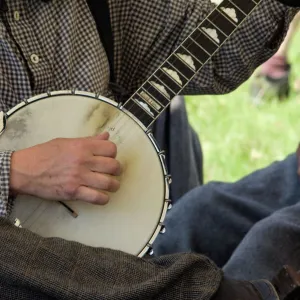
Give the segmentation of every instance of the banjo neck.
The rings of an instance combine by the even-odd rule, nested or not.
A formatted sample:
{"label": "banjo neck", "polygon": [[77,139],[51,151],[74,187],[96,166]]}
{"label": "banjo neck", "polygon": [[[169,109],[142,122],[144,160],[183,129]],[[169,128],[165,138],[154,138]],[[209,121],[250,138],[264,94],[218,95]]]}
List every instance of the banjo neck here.
{"label": "banjo neck", "polygon": [[[218,51],[259,4],[263,0],[225,0],[220,3],[182,43],[176,49],[149,78],[122,106],[135,116],[148,129],[169,105],[171,101],[175,96],[180,94],[193,78]],[[219,0],[211,0],[212,2],[219,1]]]}

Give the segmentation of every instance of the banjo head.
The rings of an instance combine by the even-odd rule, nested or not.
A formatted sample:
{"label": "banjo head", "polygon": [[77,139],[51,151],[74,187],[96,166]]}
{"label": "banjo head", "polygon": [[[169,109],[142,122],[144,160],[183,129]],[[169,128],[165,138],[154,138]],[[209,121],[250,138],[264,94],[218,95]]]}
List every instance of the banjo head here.
{"label": "banjo head", "polygon": [[[90,93],[80,92],[61,91],[37,96],[19,104],[7,113],[6,126],[0,138],[0,150],[19,150],[60,137],[69,138],[92,136],[105,131],[110,131],[110,140],[116,144],[118,149],[117,159],[121,162],[123,172],[120,178],[121,187],[117,193],[112,193],[110,202],[104,206],[94,205],[78,201],[65,201],[67,208],[61,203],[25,195],[18,195],[10,220],[19,222],[22,228],[26,228],[44,237],[58,237],[68,240],[76,241],[94,247],[104,247],[123,251],[138,256],[143,256],[150,248],[156,237],[163,228],[162,223],[167,212],[169,194],[168,179],[163,156],[156,144],[151,133],[146,132],[146,128],[132,115],[118,106],[114,101]],[[72,211],[78,215],[76,218]]]}

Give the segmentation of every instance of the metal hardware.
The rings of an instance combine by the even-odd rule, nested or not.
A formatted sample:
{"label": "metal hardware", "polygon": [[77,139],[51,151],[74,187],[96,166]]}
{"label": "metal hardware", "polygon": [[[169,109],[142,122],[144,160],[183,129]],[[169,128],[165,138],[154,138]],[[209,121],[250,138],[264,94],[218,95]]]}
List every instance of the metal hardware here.
{"label": "metal hardware", "polygon": [[161,228],[160,230],[160,234],[162,234],[166,233],[166,228],[164,224],[160,224]]}
{"label": "metal hardware", "polygon": [[21,222],[17,217],[14,221],[14,225],[19,228],[22,228],[21,223]]}
{"label": "metal hardware", "polygon": [[168,210],[171,210],[173,206],[172,203],[173,202],[169,199],[165,201],[168,203]]}
{"label": "metal hardware", "polygon": [[148,244],[149,250],[148,248],[147,255],[152,256],[154,255],[154,251],[152,247],[152,245]]}

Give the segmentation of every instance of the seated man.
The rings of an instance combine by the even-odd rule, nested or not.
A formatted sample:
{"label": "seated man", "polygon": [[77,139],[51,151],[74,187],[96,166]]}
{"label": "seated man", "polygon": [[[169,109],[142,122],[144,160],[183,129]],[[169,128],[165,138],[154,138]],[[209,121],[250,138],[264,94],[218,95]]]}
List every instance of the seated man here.
{"label": "seated man", "polygon": [[[0,239],[0,279],[1,299],[159,299],[212,300],[229,299],[258,300],[277,299],[275,288],[269,281],[244,282],[227,278],[226,271],[230,276],[243,277],[238,270],[234,275],[224,267],[225,274],[209,259],[199,254],[175,254],[149,260],[102,248],[94,248],[56,238],[42,238],[24,229],[16,228],[3,218],[9,215],[16,193],[28,194],[45,198],[50,201],[61,200],[74,200],[105,204],[110,199],[105,192],[118,190],[119,183],[114,176],[120,175],[120,167],[116,159],[116,147],[108,140],[108,135],[103,135],[82,139],[58,139],[14,152],[8,149],[0,153]],[[73,88],[109,95],[109,64],[97,31],[101,23],[96,5],[101,1],[19,1],[2,1],[0,3],[0,91],[1,109],[6,111],[21,100],[46,91]],[[184,1],[145,1],[123,1],[109,0],[115,43],[115,73],[118,83],[131,92],[135,91],[139,86],[191,31],[211,10],[217,1]],[[185,89],[185,93],[223,93],[231,91],[248,78],[255,68],[275,53],[285,35],[289,24],[299,9],[288,7],[300,5],[290,0],[263,0],[258,7],[224,46],[193,79],[192,83]],[[173,230],[170,226],[179,207],[195,202],[195,210],[200,208],[199,213],[205,214],[199,204],[198,194],[209,189],[209,185],[196,189],[178,201],[167,222],[169,240],[157,240],[156,254],[171,252],[174,244],[180,252],[176,239],[171,237]],[[277,180],[294,179],[289,188],[290,192],[297,191],[294,177],[284,173],[280,178],[281,170],[294,173],[295,156],[278,165]],[[297,220],[288,210],[288,228],[292,229],[284,238],[297,234]],[[266,262],[267,269],[255,270],[254,279],[264,278],[268,279],[273,270]],[[194,238],[194,234],[188,230],[181,233],[184,251],[193,249],[185,240],[189,237]],[[285,251],[286,239],[281,245],[275,244],[283,253],[271,252],[276,268],[278,259]],[[241,192],[239,182],[228,200],[229,206]],[[224,195],[229,195],[230,185],[220,184]],[[288,248],[292,263],[298,248]],[[232,209],[236,209],[248,203],[247,199],[234,205]],[[276,181],[275,185],[286,191],[285,182]],[[276,203],[275,207],[288,205],[289,201]],[[255,183],[254,197],[260,200]],[[217,224],[226,216],[221,212]],[[265,259],[270,259],[270,252],[260,251],[268,255]],[[214,236],[214,225],[209,228]],[[195,199],[189,200],[190,195],[196,195]],[[223,266],[224,259],[217,263]],[[227,237],[223,237],[219,248]],[[235,253],[231,258],[235,263]]]}

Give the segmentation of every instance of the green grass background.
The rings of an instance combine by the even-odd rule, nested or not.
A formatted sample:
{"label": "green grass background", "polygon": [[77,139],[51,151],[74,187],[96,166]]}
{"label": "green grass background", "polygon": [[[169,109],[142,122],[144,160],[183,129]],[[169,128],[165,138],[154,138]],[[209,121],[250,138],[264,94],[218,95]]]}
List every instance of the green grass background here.
{"label": "green grass background", "polygon": [[[249,95],[249,80],[231,94],[219,96],[192,96],[186,97],[187,108],[190,122],[199,135],[202,144],[204,155],[204,168],[205,182],[215,180],[232,182],[255,170],[263,167],[276,160],[281,160],[295,150],[300,140],[300,95],[292,91],[290,97],[283,102],[273,101],[268,101],[257,107],[251,103]],[[289,54],[289,58],[292,64],[292,80],[300,76],[300,31],[295,37]]]}

